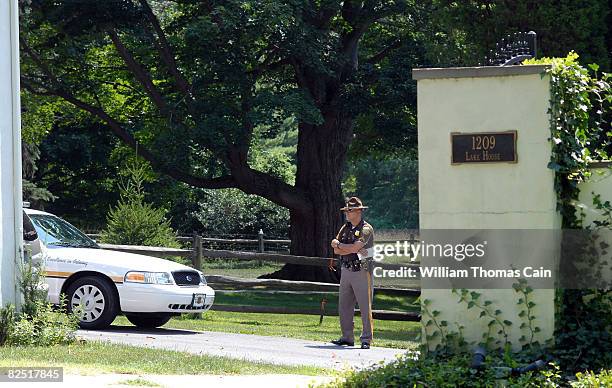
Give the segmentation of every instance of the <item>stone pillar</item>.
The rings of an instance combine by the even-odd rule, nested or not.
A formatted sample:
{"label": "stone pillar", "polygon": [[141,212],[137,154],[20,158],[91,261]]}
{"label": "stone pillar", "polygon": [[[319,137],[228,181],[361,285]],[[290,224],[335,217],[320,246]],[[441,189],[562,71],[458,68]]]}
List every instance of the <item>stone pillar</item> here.
{"label": "stone pillar", "polygon": [[[547,167],[551,153],[549,122],[550,78],[544,74],[546,66],[521,66],[429,69],[414,69],[413,76],[418,82],[419,217],[421,229],[560,229],[561,219],[556,207],[553,171]],[[516,162],[504,162],[451,164],[451,132],[499,132],[516,131]],[[440,311],[439,319],[447,321],[451,331],[462,324],[464,337],[469,342],[479,343],[487,329],[487,319],[479,319],[479,310],[466,308],[449,289],[423,289],[421,298],[430,300],[432,309]],[[514,349],[520,349],[520,322],[517,317],[521,306],[517,305],[518,295],[511,289],[481,289],[484,298],[493,302],[513,324],[508,337]],[[536,289],[532,295],[536,306],[537,325],[541,330],[535,338],[542,343],[554,335],[554,289]]]}
{"label": "stone pillar", "polygon": [[22,256],[22,223],[21,164],[20,99],[18,33],[18,15],[17,0],[0,1],[0,221],[0,307],[9,303],[18,304],[16,285],[17,269]]}

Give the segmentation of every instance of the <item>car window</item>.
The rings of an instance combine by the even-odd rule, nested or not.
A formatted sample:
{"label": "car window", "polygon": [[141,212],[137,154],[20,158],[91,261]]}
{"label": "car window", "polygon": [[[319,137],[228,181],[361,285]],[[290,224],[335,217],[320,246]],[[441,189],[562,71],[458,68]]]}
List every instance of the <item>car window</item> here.
{"label": "car window", "polygon": [[96,243],[71,224],[58,217],[50,215],[29,215],[40,239],[46,246],[63,246],[76,247],[99,248]]}

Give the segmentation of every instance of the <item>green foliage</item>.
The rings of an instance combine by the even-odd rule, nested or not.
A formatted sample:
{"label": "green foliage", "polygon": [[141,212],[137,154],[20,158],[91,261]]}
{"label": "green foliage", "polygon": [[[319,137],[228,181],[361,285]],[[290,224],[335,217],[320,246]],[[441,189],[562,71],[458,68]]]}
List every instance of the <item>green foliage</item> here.
{"label": "green foliage", "polygon": [[25,263],[20,266],[19,289],[23,297],[23,302],[21,308],[21,312],[29,316],[33,317],[38,315],[37,309],[41,306],[41,302],[46,301],[47,291],[44,281],[44,275],[42,271],[42,266],[37,264],[33,264],[30,258],[26,257]]}
{"label": "green foliage", "polygon": [[565,370],[570,371],[599,370],[603,368],[609,368],[612,363],[612,355],[609,350],[612,345],[612,295],[612,291],[592,289],[594,290],[564,290],[559,292],[559,310],[556,321],[555,336],[556,343],[553,352],[561,367]]}
{"label": "green foliage", "polygon": [[592,74],[578,63],[578,55],[572,51],[566,58],[546,58],[526,61],[527,64],[543,63],[552,65],[547,71],[551,78],[551,106],[549,110],[552,147],[551,160],[547,166],[555,171],[555,190],[557,194],[557,208],[561,214],[564,228],[578,228],[582,226],[577,216],[575,205],[579,194],[578,185],[590,176],[588,165],[594,160],[607,160],[607,150],[612,142],[612,130],[609,119],[611,112],[610,107],[612,103],[612,89],[610,85],[610,74],[604,73],[598,78],[596,64],[590,67],[596,71]]}
{"label": "green foliage", "polygon": [[[75,0],[21,1],[22,71],[24,89],[38,97],[54,95],[77,106],[132,148],[137,141],[143,149],[141,156],[151,162],[155,170],[193,186],[204,188],[238,188],[299,212],[320,200],[332,204],[341,201],[340,182],[349,146],[355,138],[360,148],[383,154],[391,150],[397,155],[416,146],[416,84],[406,69],[420,64],[424,53],[424,35],[414,31],[427,20],[422,18],[426,8],[416,2],[403,0],[380,0],[362,3],[247,0],[206,3],[187,1],[111,1],[83,3]],[[301,171],[301,179],[272,179],[279,177],[250,163],[257,144],[258,131],[264,131],[266,140],[291,131],[299,132],[301,153],[290,159],[289,176]],[[339,220],[338,214],[318,215],[315,211],[316,222],[331,231]],[[90,199],[95,188],[81,183],[91,180],[83,178],[74,192],[86,190]],[[195,201],[184,194],[179,205],[186,211]],[[156,204],[169,209],[172,202],[161,196]],[[328,244],[312,244],[317,250],[324,255]],[[358,125],[352,123],[361,115]]]}
{"label": "green foliage", "polygon": [[495,307],[492,301],[488,300],[484,300],[480,297],[483,295],[475,291],[470,291],[466,289],[457,290],[453,288],[452,292],[459,296],[459,303],[466,303],[468,310],[472,308],[480,310],[479,318],[487,320],[487,332],[482,334],[482,341],[478,344],[488,349],[505,348],[509,345],[508,336],[508,330],[513,322],[507,319],[503,319],[501,310]]}
{"label": "green foliage", "polygon": [[20,312],[16,314],[14,306],[10,305],[0,309],[0,345],[19,346],[49,346],[74,343],[75,339],[75,333],[78,327],[79,318],[75,312],[68,314],[64,314],[65,302],[62,298],[60,302],[60,311],[55,311],[53,307],[47,300],[47,291],[43,276],[44,270],[40,264],[33,264],[28,257],[20,270],[19,288],[24,300]]}
{"label": "green foliage", "polygon": [[4,345],[8,339],[13,325],[15,320],[15,310],[13,305],[8,305],[0,308],[0,346]]}
{"label": "green foliage", "polygon": [[289,211],[261,197],[246,194],[236,189],[226,189],[224,190],[206,190],[206,197],[200,204],[200,209],[194,214],[202,225],[202,233],[216,235],[241,235],[245,234],[256,235],[261,228],[267,236],[283,237],[288,235],[289,219]]}
{"label": "green foliage", "polygon": [[32,144],[39,144],[51,131],[56,119],[56,114],[69,107],[58,98],[50,96],[38,96],[31,93],[24,89],[21,93],[21,104],[22,108],[21,117],[22,140],[27,143]]}
{"label": "green foliage", "polygon": [[487,365],[484,370],[478,371],[470,368],[471,356],[467,354],[460,354],[449,356],[424,356],[417,353],[409,352],[392,362],[385,365],[371,367],[365,370],[346,372],[325,387],[348,387],[352,388],[371,387],[493,387],[499,386],[520,388],[525,387],[557,387],[561,386],[562,381],[554,365],[549,366],[550,369],[536,372],[530,372],[520,376],[511,377],[505,360],[499,355],[488,356],[486,360]]}
{"label": "green foliage", "polygon": [[519,327],[523,333],[528,333],[523,335],[518,339],[523,345],[523,349],[527,349],[533,354],[540,346],[539,342],[534,340],[535,334],[541,331],[540,327],[536,325],[536,318],[534,311],[536,304],[532,299],[533,288],[529,286],[525,279],[519,279],[518,283],[513,284],[513,289],[520,295],[517,303],[522,309],[518,315],[522,322]]}
{"label": "green foliage", "polygon": [[37,144],[33,143],[29,143],[24,140],[22,143],[22,184],[23,200],[28,201],[35,206],[43,202],[47,202],[55,200],[56,198],[49,190],[33,181],[38,169],[37,163],[40,158],[40,150]]}
{"label": "green foliage", "polygon": [[450,330],[448,322],[444,320],[439,320],[440,311],[436,310],[431,310],[430,305],[432,301],[425,299],[418,301],[421,308],[421,315],[425,321],[424,326],[424,331],[426,343],[422,348],[424,354],[430,353],[430,345],[436,343],[432,354],[449,354],[467,352],[467,343],[464,339],[462,333],[464,326],[456,324],[458,332],[454,332]]}
{"label": "green foliage", "polygon": [[[575,206],[579,197],[579,184],[590,177],[589,164],[593,159],[607,160],[612,138],[610,123],[612,98],[611,75],[604,73],[598,77],[598,65],[588,65],[592,72],[578,64],[578,55],[572,52],[565,58],[546,58],[526,63],[547,63],[552,65],[548,71],[551,77],[551,93],[550,124],[553,147],[549,167],[555,171],[555,188],[557,195],[557,209],[561,212],[563,228],[583,228],[582,220]],[[558,310],[556,322],[554,355],[564,370],[575,371],[608,367],[612,362],[612,357],[609,350],[612,346],[612,314],[612,291],[592,289],[567,289],[557,291]],[[562,271],[569,273],[579,273],[578,263],[588,260],[589,247],[585,245],[585,250],[581,257],[561,256]],[[605,214],[612,214],[609,202],[603,202],[595,195],[593,205]],[[597,223],[598,228],[611,228],[610,219]]]}
{"label": "green foliage", "polygon": [[120,169],[124,159],[112,159],[112,153],[118,142],[105,126],[90,119],[83,119],[63,111],[63,115],[57,115],[54,127],[50,134],[46,136],[40,145],[40,159],[36,162],[38,169],[32,174],[31,181],[38,186],[47,188],[56,198],[51,204],[47,199],[33,203],[33,208],[41,208],[58,215],[82,229],[97,231],[103,228],[108,209],[118,201],[119,197],[116,191]]}
{"label": "green foliage", "polygon": [[175,232],[171,229],[169,221],[165,218],[166,210],[157,208],[150,203],[145,202],[145,195],[143,185],[148,171],[143,164],[134,164],[126,167],[127,178],[120,187],[120,200],[116,207],[110,210],[107,219],[107,228],[102,232],[101,240],[106,243],[117,244],[171,247],[179,247]]}
{"label": "green foliage", "polygon": [[[207,235],[256,235],[261,228],[267,236],[284,237],[288,236],[289,226],[289,210],[256,195],[249,195],[237,189],[223,189],[221,190],[203,190],[201,200],[197,203],[198,209],[192,213],[200,224],[197,229]],[[280,140],[281,135],[274,138],[265,140],[261,136],[257,140],[257,144],[251,148],[249,163],[253,168],[278,178],[287,183],[293,183],[295,179],[295,166],[291,160],[291,155],[295,150],[293,146],[296,139]],[[263,147],[264,144],[269,145],[275,144],[271,147]]]}
{"label": "green foliage", "polygon": [[47,302],[37,301],[34,315],[23,313],[13,323],[9,330],[8,338],[5,344],[16,346],[48,346],[69,344],[75,342],[75,333],[78,327],[79,320],[77,314],[66,314],[61,311],[54,311],[53,306]]}
{"label": "green foliage", "polygon": [[467,1],[437,0],[433,3],[437,11],[436,18],[440,23],[438,33],[447,35],[464,49],[458,53],[470,65],[483,61],[489,50],[495,50],[495,44],[508,34],[533,30],[538,34],[538,48],[539,56],[559,57],[565,55],[569,48],[576,50],[584,59],[584,64],[593,62],[601,64],[603,69],[609,70],[611,64],[609,54],[612,48],[610,38],[612,31],[609,15],[612,10],[608,0],[533,0],[523,1],[485,0]]}
{"label": "green foliage", "polygon": [[349,164],[343,192],[346,197],[356,195],[370,207],[364,215],[371,224],[377,229],[413,229],[418,228],[418,161],[409,159],[384,159],[380,160],[369,158],[365,158]]}
{"label": "green foliage", "polygon": [[608,387],[612,386],[612,370],[608,369],[609,370],[604,370],[599,373],[595,373],[591,371],[576,374],[577,381],[571,382],[571,386],[575,388],[600,388]]}

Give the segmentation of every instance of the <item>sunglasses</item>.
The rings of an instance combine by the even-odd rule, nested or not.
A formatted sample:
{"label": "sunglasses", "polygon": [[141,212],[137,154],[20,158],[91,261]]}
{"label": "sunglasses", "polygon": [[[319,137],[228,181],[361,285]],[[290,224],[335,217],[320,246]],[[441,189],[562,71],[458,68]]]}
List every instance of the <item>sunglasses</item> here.
{"label": "sunglasses", "polygon": [[352,208],[348,208],[342,211],[346,212],[344,213],[349,213],[353,211],[361,210],[363,209]]}

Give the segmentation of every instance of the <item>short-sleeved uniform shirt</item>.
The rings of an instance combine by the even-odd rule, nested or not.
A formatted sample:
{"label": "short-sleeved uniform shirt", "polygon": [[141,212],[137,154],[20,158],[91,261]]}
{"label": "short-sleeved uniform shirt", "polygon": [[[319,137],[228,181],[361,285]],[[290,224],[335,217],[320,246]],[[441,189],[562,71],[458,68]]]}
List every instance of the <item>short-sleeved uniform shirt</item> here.
{"label": "short-sleeved uniform shirt", "polygon": [[[336,237],[341,243],[351,244],[357,241],[360,241],[364,243],[364,248],[367,249],[373,248],[374,244],[374,231],[372,226],[363,219],[359,224],[353,227],[350,221],[344,224],[339,231]],[[341,263],[346,267],[348,267],[350,263],[359,260],[357,254],[344,255],[341,256]]]}

